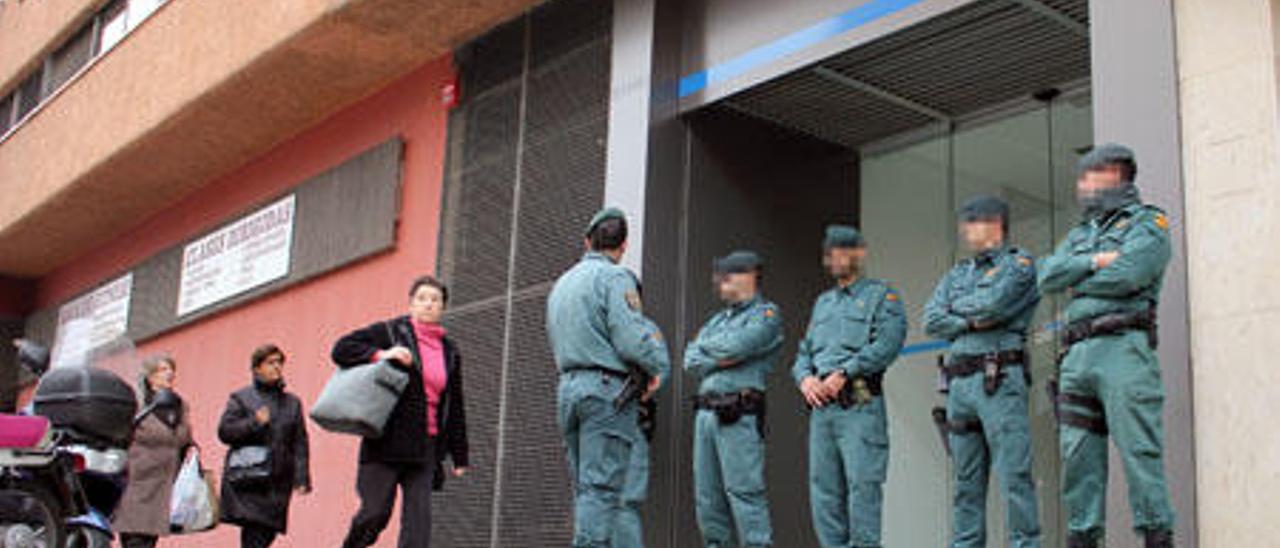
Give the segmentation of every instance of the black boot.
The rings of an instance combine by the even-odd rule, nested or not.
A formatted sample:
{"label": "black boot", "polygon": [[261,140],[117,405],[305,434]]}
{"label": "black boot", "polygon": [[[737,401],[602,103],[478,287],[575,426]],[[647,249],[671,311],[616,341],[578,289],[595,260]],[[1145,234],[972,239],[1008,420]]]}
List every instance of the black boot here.
{"label": "black boot", "polygon": [[1089,532],[1070,532],[1067,537],[1067,548],[1098,548],[1099,544],[1098,540]]}
{"label": "black boot", "polygon": [[1144,548],[1173,548],[1173,536],[1171,530],[1159,529],[1157,530],[1150,530],[1144,531]]}

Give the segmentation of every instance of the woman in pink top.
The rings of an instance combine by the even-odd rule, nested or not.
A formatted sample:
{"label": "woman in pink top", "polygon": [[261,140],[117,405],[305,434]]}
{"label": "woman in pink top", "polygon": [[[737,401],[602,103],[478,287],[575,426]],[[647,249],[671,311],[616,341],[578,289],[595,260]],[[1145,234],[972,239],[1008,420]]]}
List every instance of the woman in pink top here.
{"label": "woman in pink top", "polygon": [[403,500],[399,547],[428,547],[430,538],[430,491],[440,489],[445,478],[443,463],[446,455],[452,460],[452,476],[464,476],[468,463],[468,449],[459,352],[440,324],[448,296],[446,285],[433,277],[423,276],[410,284],[408,314],[353,331],[340,339],[333,348],[332,358],[339,367],[352,367],[384,359],[410,373],[410,381],[387,422],[382,437],[362,439],[356,489],[362,502],[353,520],[343,547],[371,546],[389,521],[398,486]]}

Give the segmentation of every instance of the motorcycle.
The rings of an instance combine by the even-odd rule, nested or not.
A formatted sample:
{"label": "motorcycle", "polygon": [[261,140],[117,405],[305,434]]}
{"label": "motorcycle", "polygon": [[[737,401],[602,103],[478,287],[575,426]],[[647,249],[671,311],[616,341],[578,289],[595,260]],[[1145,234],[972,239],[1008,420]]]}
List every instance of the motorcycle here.
{"label": "motorcycle", "polygon": [[118,345],[88,355],[81,366],[48,367],[48,352],[28,341],[18,341],[19,362],[38,379],[33,404],[27,415],[0,415],[0,548],[106,548],[114,537],[110,520],[127,484],[127,451],[135,424],[157,407],[153,404],[135,416],[137,404],[130,386],[105,367],[96,366],[114,359],[132,359],[132,345]]}

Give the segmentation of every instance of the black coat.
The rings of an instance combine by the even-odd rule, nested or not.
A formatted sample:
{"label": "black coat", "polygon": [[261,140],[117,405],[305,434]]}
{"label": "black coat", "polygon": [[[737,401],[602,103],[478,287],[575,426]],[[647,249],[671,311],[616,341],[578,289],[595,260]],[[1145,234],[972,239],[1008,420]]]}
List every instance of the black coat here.
{"label": "black coat", "polygon": [[[410,373],[410,381],[388,420],[381,438],[363,438],[360,451],[360,462],[431,464],[435,467],[434,486],[438,490],[443,484],[442,462],[448,455],[455,466],[464,467],[469,465],[460,353],[452,340],[445,336],[443,343],[447,380],[439,401],[436,416],[438,424],[435,446],[429,452],[426,422],[427,400],[423,385],[422,362],[413,328],[407,315],[390,320],[376,323],[349,333],[336,342],[332,351],[332,359],[340,367],[353,367],[371,362],[376,352],[398,346],[409,348],[414,356],[414,366],[405,369]],[[432,453],[434,462],[425,463],[428,453]]]}
{"label": "black coat", "polygon": [[[282,533],[287,530],[289,502],[295,487],[311,487],[308,438],[301,400],[279,387],[268,387],[255,384],[232,393],[219,423],[218,434],[221,441],[232,449],[245,446],[266,445],[271,448],[272,478],[268,485],[257,487],[239,487],[226,481],[225,464],[221,488],[221,501],[222,521],[235,524],[265,526]],[[256,410],[265,405],[270,409],[270,420],[265,426],[255,420]]]}

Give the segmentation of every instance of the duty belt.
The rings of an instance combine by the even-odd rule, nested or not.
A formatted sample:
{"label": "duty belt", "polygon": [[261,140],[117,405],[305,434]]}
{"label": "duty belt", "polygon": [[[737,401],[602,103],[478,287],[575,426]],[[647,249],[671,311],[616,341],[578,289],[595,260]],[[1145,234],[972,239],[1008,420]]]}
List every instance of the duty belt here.
{"label": "duty belt", "polygon": [[729,407],[741,407],[746,415],[762,412],[764,407],[765,397],[764,393],[757,390],[749,389],[733,393],[710,393],[694,396],[694,403],[695,409],[717,410]]}
{"label": "duty belt", "polygon": [[883,392],[883,373],[877,373],[866,375],[856,375],[847,379],[835,402],[842,408],[846,409],[855,405],[869,403],[872,398],[881,396]]}
{"label": "duty belt", "polygon": [[1001,368],[1007,365],[1026,365],[1026,353],[1022,350],[1008,350],[1006,351],[975,355],[965,355],[953,356],[946,368],[947,378],[960,378],[983,372],[988,364],[993,363]]}
{"label": "duty belt", "polygon": [[694,401],[695,409],[709,410],[715,413],[721,425],[730,425],[736,423],[745,415],[755,415],[758,432],[763,439],[765,432],[765,422],[766,404],[765,393],[752,389],[746,389],[735,393],[711,393],[695,396]]}
{"label": "duty belt", "polygon": [[1146,331],[1149,337],[1149,341],[1152,347],[1156,347],[1157,316],[1154,307],[1139,312],[1106,314],[1073,322],[1067,326],[1062,336],[1063,347],[1068,347],[1090,338],[1116,334],[1132,330]]}
{"label": "duty belt", "polygon": [[578,366],[565,369],[562,373],[589,372],[599,373],[606,376],[624,380],[629,377],[629,373],[598,365],[592,365],[590,366]]}

